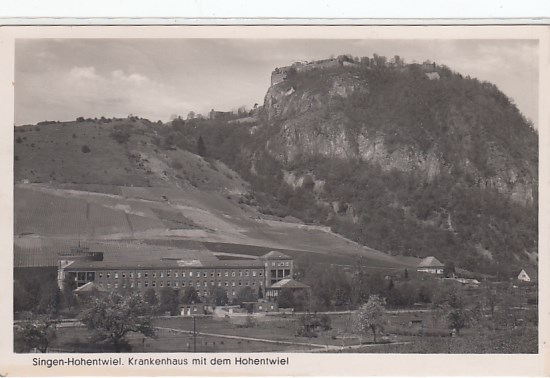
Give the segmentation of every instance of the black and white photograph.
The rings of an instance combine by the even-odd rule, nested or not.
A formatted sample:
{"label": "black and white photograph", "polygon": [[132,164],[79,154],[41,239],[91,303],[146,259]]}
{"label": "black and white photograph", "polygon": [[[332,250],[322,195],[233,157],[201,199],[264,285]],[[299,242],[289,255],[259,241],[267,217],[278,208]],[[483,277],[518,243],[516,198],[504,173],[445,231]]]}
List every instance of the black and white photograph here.
{"label": "black and white photograph", "polygon": [[135,364],[148,367],[147,353],[164,354],[175,366],[200,354],[209,359],[219,353],[266,356],[273,354],[473,354],[539,354],[539,115],[540,39],[532,38],[441,37],[436,28],[432,37],[411,38],[406,27],[390,38],[372,35],[332,38],[329,30],[321,37],[295,35],[197,38],[181,35],[164,38],[75,37],[17,38],[14,43],[13,197],[13,286],[4,288],[13,292],[13,354],[31,354],[46,365],[50,354],[136,355]]}

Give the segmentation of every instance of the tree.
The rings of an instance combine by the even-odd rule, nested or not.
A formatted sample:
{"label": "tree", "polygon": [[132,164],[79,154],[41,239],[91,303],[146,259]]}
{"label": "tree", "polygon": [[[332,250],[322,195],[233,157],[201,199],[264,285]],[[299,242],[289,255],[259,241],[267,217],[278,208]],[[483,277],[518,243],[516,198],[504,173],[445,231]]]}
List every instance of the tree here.
{"label": "tree", "polygon": [[144,292],[144,301],[151,306],[155,306],[158,305],[158,298],[154,289],[150,288]]}
{"label": "tree", "polygon": [[356,330],[361,335],[365,335],[371,330],[374,338],[374,343],[376,343],[376,332],[382,328],[383,322],[383,318],[385,310],[382,301],[378,295],[371,295],[367,303],[362,305],[356,315]]}
{"label": "tree", "polygon": [[454,262],[450,261],[446,261],[445,264],[444,269],[444,273],[445,277],[452,277],[455,273],[455,266]]}
{"label": "tree", "polygon": [[254,292],[250,286],[245,286],[238,291],[234,301],[235,304],[241,305],[245,302],[252,302],[256,300],[254,293]]}
{"label": "tree", "polygon": [[102,298],[96,298],[89,309],[85,310],[81,315],[80,320],[93,334],[93,339],[97,342],[106,342],[111,343],[118,354],[123,350],[130,350],[131,348],[126,338],[127,334],[131,332],[140,333],[148,337],[156,336],[149,307],[138,292],[126,297],[124,297],[117,293],[113,292],[108,297]]}
{"label": "tree", "polygon": [[202,303],[201,302],[201,301],[197,291],[193,287],[190,287],[186,288],[181,298],[181,303],[186,304]]}
{"label": "tree", "polygon": [[63,280],[62,291],[62,296],[64,305],[70,310],[76,303],[76,297],[73,291],[77,288],[77,284],[75,279],[74,274],[66,274]]}
{"label": "tree", "polygon": [[282,289],[279,293],[278,297],[277,298],[278,306],[281,308],[293,308],[295,305],[294,295],[292,291],[293,290],[286,289]]}
{"label": "tree", "polygon": [[16,345],[19,344],[18,349],[22,352],[29,352],[35,349],[42,353],[46,353],[52,342],[57,338],[56,327],[56,323],[51,319],[42,316],[42,317],[31,318],[15,325],[15,337]]}
{"label": "tree", "polygon": [[163,313],[168,312],[172,315],[177,314],[179,309],[179,300],[177,292],[173,289],[169,287],[165,287],[160,290],[160,312]]}
{"label": "tree", "polygon": [[445,317],[447,320],[449,329],[456,331],[457,335],[459,335],[461,329],[466,327],[474,318],[475,309],[471,309],[467,307],[465,299],[460,287],[452,284],[441,287],[433,301],[435,306],[443,310]]}
{"label": "tree", "polygon": [[206,149],[204,141],[202,137],[203,136],[199,136],[197,143],[197,151],[198,155],[204,157],[206,154]]}
{"label": "tree", "polygon": [[195,118],[196,117],[196,113],[194,111],[190,111],[187,116],[187,119],[190,120]]}
{"label": "tree", "polygon": [[224,289],[220,287],[215,287],[212,291],[212,295],[213,301],[215,306],[221,306],[227,304],[229,300],[228,301],[227,291]]}

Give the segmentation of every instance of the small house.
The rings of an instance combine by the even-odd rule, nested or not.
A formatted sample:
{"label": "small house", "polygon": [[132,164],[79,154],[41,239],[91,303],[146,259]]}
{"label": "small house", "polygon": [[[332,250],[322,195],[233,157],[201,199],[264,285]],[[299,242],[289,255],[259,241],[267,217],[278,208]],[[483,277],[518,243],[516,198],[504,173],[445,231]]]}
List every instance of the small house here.
{"label": "small house", "polygon": [[520,272],[517,277],[518,280],[524,282],[532,282],[537,280],[537,274],[536,270],[531,269],[527,268],[523,268]]}
{"label": "small house", "polygon": [[439,261],[438,259],[433,256],[429,256],[422,260],[417,266],[417,271],[420,272],[424,272],[434,274],[443,274],[444,272],[444,264]]}

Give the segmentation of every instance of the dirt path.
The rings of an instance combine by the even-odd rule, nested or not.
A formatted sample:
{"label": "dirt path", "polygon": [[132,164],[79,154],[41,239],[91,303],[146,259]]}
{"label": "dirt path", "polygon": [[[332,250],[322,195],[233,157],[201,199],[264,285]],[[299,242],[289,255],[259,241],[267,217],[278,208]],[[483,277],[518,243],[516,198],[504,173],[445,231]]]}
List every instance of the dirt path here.
{"label": "dirt path", "polygon": [[[197,332],[197,335],[217,337],[230,339],[234,339],[247,341],[262,342],[274,344],[306,347],[311,349],[306,351],[311,353],[322,352],[352,350],[364,347],[373,347],[381,344],[360,344],[344,346],[340,345],[323,344],[315,343],[310,343],[287,341],[282,341],[259,338],[240,336],[201,332]],[[155,327],[156,329],[173,332],[189,334],[193,334],[193,331],[184,330],[165,327]],[[298,352],[304,352],[304,349],[284,350],[289,353]],[[398,343],[390,343],[394,345],[410,344],[410,342],[400,342]]]}

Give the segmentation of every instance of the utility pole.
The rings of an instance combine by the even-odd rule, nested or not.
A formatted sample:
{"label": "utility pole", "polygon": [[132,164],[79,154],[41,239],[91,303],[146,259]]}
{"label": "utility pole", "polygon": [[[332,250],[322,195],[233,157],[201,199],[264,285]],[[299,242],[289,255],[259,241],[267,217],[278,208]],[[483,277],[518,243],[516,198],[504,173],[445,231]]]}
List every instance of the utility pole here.
{"label": "utility pole", "polygon": [[196,352],[196,316],[193,316],[193,339],[194,345],[193,350],[195,354]]}

